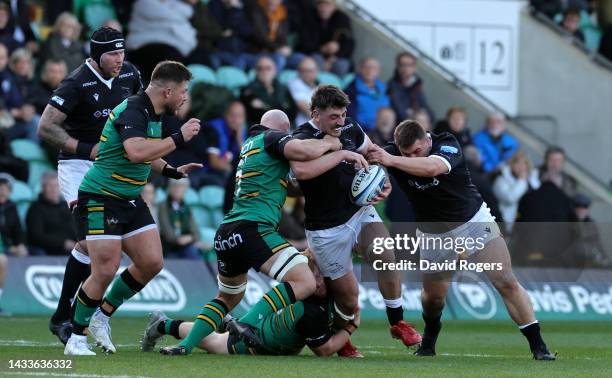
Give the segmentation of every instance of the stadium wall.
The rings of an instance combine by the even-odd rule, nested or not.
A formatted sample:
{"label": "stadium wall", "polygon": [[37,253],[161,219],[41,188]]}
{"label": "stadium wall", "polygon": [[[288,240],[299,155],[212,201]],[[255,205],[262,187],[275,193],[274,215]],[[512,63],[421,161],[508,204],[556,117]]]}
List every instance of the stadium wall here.
{"label": "stadium wall", "polygon": [[[612,271],[518,268],[514,272],[530,294],[538,319],[578,320],[612,320]],[[207,299],[214,296],[217,289],[215,264],[211,262],[195,263],[190,260],[166,260],[164,270],[136,296],[125,303],[118,311],[118,316],[143,316],[155,309],[162,310],[173,316],[191,318],[197,314]],[[2,304],[6,311],[15,315],[50,315],[54,310],[61,291],[65,257],[33,257],[29,258],[10,258],[8,274]],[[474,273],[469,272],[459,275],[450,287],[444,319],[476,320],[495,319],[509,319],[501,298],[491,286]],[[363,319],[386,319],[385,305],[375,282],[361,282],[359,302]],[[276,282],[263,275],[250,271],[248,287],[244,299],[233,313],[238,316],[246,312]],[[420,295],[421,285],[415,275],[405,277],[402,289],[406,319],[419,319],[421,314]],[[127,259],[122,262],[120,272],[130,263]],[[356,265],[356,273],[360,276],[362,266]]]}

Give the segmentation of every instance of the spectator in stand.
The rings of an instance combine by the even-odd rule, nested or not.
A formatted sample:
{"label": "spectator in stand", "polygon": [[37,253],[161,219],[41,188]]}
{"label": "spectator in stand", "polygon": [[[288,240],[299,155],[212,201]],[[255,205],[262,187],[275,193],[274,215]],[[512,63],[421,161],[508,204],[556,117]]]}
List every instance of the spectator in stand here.
{"label": "spectator in stand", "polygon": [[159,226],[165,254],[169,256],[192,259],[200,258],[200,256],[197,245],[199,238],[199,231],[190,210],[189,206],[184,203],[185,194],[190,185],[188,178],[183,178],[179,180],[170,180],[168,187],[168,199],[159,205]]}
{"label": "spectator in stand", "polygon": [[310,100],[318,84],[317,78],[318,70],[317,65],[315,60],[309,57],[304,57],[298,67],[298,76],[292,79],[288,84],[288,88],[297,108],[297,115],[295,119],[295,125],[299,126],[311,119]]}
{"label": "spectator in stand", "polygon": [[584,42],[584,35],[580,29],[580,20],[581,16],[580,14],[580,10],[576,8],[569,8],[563,12],[563,18],[560,25],[566,32],[582,42]]}
{"label": "spectator in stand", "polygon": [[164,60],[172,60],[181,61],[185,60],[197,45],[196,32],[190,22],[193,12],[193,6],[188,2],[180,0],[137,0],[134,4],[129,25],[129,31],[126,42],[129,60],[139,68],[143,82],[148,81],[156,64]]}
{"label": "spectator in stand", "polygon": [[490,209],[491,213],[496,219],[497,222],[502,222],[502,216],[497,199],[494,194],[489,177],[485,174],[482,167],[482,163],[479,151],[473,146],[467,146],[463,149],[463,153],[466,164],[469,171],[472,182],[476,187],[481,196]]}
{"label": "spectator in stand", "polygon": [[12,189],[12,183],[10,178],[3,174],[0,178],[0,234],[4,243],[4,250],[10,254],[16,256],[28,256],[28,251],[23,242],[24,237],[21,226],[20,220],[18,214],[16,204],[9,200]]}
{"label": "spectator in stand", "polygon": [[32,203],[27,213],[26,220],[26,226],[28,238],[28,242],[30,246],[30,253],[34,255],[68,255],[75,245],[76,235],[76,229],[71,212],[65,201],[61,197],[57,174],[54,172],[45,172],[42,177],[42,189],[38,199]]}
{"label": "spectator in stand", "polygon": [[485,128],[474,135],[473,140],[474,144],[481,154],[482,160],[482,165],[485,173],[489,173],[494,171],[499,168],[500,164],[506,161],[519,150],[519,144],[516,139],[506,132],[505,115],[498,113],[492,113],[488,116]]}
{"label": "spectator in stand", "polygon": [[424,130],[429,131],[433,131],[432,122],[431,124],[431,119],[428,112],[423,109],[420,109],[415,112],[414,113],[413,117],[415,121],[419,122],[424,129]]}
{"label": "spectator in stand", "polygon": [[[341,77],[345,75],[350,71],[352,54],[355,46],[350,18],[336,7],[336,0],[315,0],[316,12],[314,16],[304,15],[302,26],[299,32],[299,40],[297,50],[304,54],[312,56],[317,61],[320,70],[332,72]],[[304,56],[300,54],[295,54],[291,59],[294,63],[289,66],[294,67]]]}
{"label": "spectator in stand", "polygon": [[516,218],[519,201],[526,192],[540,188],[540,184],[537,172],[533,169],[530,161],[527,155],[520,149],[501,168],[501,172],[494,181],[493,188],[494,193],[499,202],[500,211],[508,233],[511,233],[514,222]]}
{"label": "spectator in stand", "polygon": [[393,76],[388,84],[388,93],[392,107],[396,113],[397,119],[402,120],[409,118],[414,118],[414,112],[422,109],[428,112],[431,121],[435,118],[427,102],[423,89],[423,80],[416,74],[417,60],[415,56],[408,52],[401,52],[396,57],[396,65]]}
{"label": "spectator in stand", "polygon": [[11,115],[5,121],[4,128],[6,128],[6,136],[9,141],[20,138],[27,138],[34,141],[38,141],[37,131],[38,119],[35,115],[35,107],[25,104],[14,75],[7,67],[8,63],[7,49],[0,43],[0,98],[4,101],[2,105],[6,115]]}
{"label": "spectator in stand", "polygon": [[218,43],[215,51],[211,56],[211,61],[215,69],[223,65],[232,65],[241,69],[247,70],[253,67],[255,60],[255,55],[251,53],[251,42],[253,31],[252,26],[245,8],[245,3],[241,0],[211,0],[209,4],[209,8],[222,30],[222,38]]}
{"label": "spectator in stand", "polygon": [[156,204],[155,205],[156,199],[156,189],[153,183],[148,182],[144,187],[141,195],[144,201],[147,205],[156,224],[159,224],[158,210]]}
{"label": "spectator in stand", "polygon": [[289,23],[287,11],[286,7],[281,0],[257,0],[256,4],[251,5],[249,12],[253,30],[253,44],[256,53],[269,55],[275,62],[278,70],[280,71],[284,68],[287,57],[291,54],[292,50],[288,45]]}
{"label": "spectator in stand", "polygon": [[454,106],[449,108],[446,114],[446,118],[437,123],[434,132],[437,134],[444,132],[449,132],[455,136],[462,148],[473,144],[471,133],[466,123],[467,119],[465,110],[462,107]]}
{"label": "spectator in stand", "polygon": [[390,106],[389,98],[386,94],[386,86],[383,82],[379,80],[380,66],[379,61],[372,57],[367,57],[360,62],[358,74],[345,91],[351,102],[348,107],[347,111],[349,117],[358,122],[366,132],[374,129],[376,122],[376,116],[380,108]]}
{"label": "spectator in stand", "polygon": [[43,65],[40,80],[35,87],[31,100],[36,109],[36,114],[42,114],[53,93],[58,87],[61,82],[67,75],[67,67],[64,61],[60,60],[47,60]]}
{"label": "spectator in stand", "polygon": [[29,169],[28,162],[22,159],[15,157],[10,146],[9,141],[4,132],[4,130],[0,130],[0,172],[6,172],[18,180],[26,182],[28,181]]}
{"label": "spectator in stand", "polygon": [[589,211],[591,203],[591,199],[587,196],[583,194],[578,194],[572,199],[573,207],[573,211],[571,218],[573,225],[573,242],[572,249],[579,262],[583,262],[585,267],[590,268],[608,268],[612,266],[612,262],[606,252],[597,225],[590,216]]}
{"label": "spectator in stand", "polygon": [[546,150],[544,158],[544,163],[540,168],[540,177],[547,176],[548,180],[553,182],[570,198],[576,194],[577,190],[577,184],[576,180],[568,175],[564,172],[565,156],[565,152],[563,148],[556,146],[551,146]]}
{"label": "spectator in stand", "polygon": [[190,21],[196,31],[197,45],[188,59],[189,63],[205,64],[212,67],[211,54],[213,53],[215,45],[223,38],[223,30],[210,10],[207,3],[199,0],[188,0],[193,6],[193,16]]}
{"label": "spectator in stand", "polygon": [[247,113],[247,119],[249,124],[257,124],[265,112],[272,109],[278,109],[282,110],[288,115],[290,119],[294,119],[296,112],[296,107],[287,87],[280,83],[277,77],[277,70],[274,62],[270,57],[262,56],[257,61],[255,69],[256,71],[256,76],[254,80],[242,90],[240,98],[245,106]]}
{"label": "spectator in stand", "polygon": [[376,127],[368,133],[370,140],[374,143],[380,146],[385,146],[388,142],[393,141],[393,133],[397,124],[396,120],[395,113],[390,107],[384,107],[379,109],[376,119]]}
{"label": "spectator in stand", "polygon": [[[19,48],[12,53],[10,57],[9,68],[13,75],[15,83],[20,93],[24,103],[23,107],[28,114],[33,113],[34,115],[30,124],[30,126],[34,126],[36,130],[42,113],[38,113],[34,104],[34,96],[36,95],[37,85],[34,76],[34,64],[32,59],[32,55],[28,49],[24,48]],[[30,134],[30,132],[26,132],[26,136]]]}
{"label": "spectator in stand", "polygon": [[9,2],[11,14],[9,24],[12,30],[14,39],[18,42],[19,46],[25,47],[33,54],[37,54],[40,47],[31,26],[30,5],[31,1],[21,0],[12,0]]}
{"label": "spectator in stand", "polygon": [[79,39],[81,28],[80,24],[75,16],[68,12],[64,12],[56,20],[51,33],[42,48],[41,53],[40,60],[45,61],[50,59],[66,61],[68,72],[71,72],[81,65],[85,58],[83,46]]}
{"label": "spectator in stand", "polygon": [[11,15],[9,6],[4,2],[0,2],[0,41],[9,51],[9,53],[16,49],[20,47],[20,45],[15,39],[13,30],[11,26]]}

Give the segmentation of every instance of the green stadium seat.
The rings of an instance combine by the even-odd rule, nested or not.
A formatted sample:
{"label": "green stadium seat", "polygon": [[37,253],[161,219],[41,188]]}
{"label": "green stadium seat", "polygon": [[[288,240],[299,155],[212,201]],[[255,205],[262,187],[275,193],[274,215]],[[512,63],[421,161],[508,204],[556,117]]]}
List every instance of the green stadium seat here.
{"label": "green stadium seat", "polygon": [[239,90],[241,88],[245,86],[249,83],[249,79],[245,73],[241,69],[231,66],[223,66],[218,69],[216,75],[217,76],[218,84],[225,87],[236,94]]}
{"label": "green stadium seat", "polygon": [[288,69],[282,71],[279,76],[279,80],[283,85],[287,85],[292,79],[298,76],[298,72],[294,70],[288,70]]}
{"label": "green stadium seat", "polygon": [[162,188],[157,188],[155,192],[155,204],[157,205],[164,202],[167,198],[167,194],[165,190]]}
{"label": "green stadium seat", "polygon": [[353,73],[348,73],[341,79],[342,83],[342,89],[344,89],[354,80],[355,76],[355,74]]}
{"label": "green stadium seat", "polygon": [[192,64],[187,66],[191,72],[193,76],[191,83],[202,82],[206,82],[210,84],[217,85],[218,81],[215,71],[208,67],[204,65],[198,64]]}
{"label": "green stadium seat", "polygon": [[116,13],[110,0],[89,0],[84,2],[83,6],[81,10],[82,20],[90,32],[94,31],[100,27],[108,20],[117,19]]}
{"label": "green stadium seat", "polygon": [[332,73],[323,71],[318,74],[317,78],[320,83],[321,84],[325,84],[334,85],[340,87],[342,87],[342,83],[339,77]]}
{"label": "green stadium seat", "polygon": [[256,74],[254,67],[247,72],[247,76],[250,82],[254,80],[255,80]]}
{"label": "green stadium seat", "polygon": [[214,238],[216,233],[216,229],[215,228],[207,227],[200,227],[199,230],[200,236],[200,240],[204,243],[213,246],[214,244]]}
{"label": "green stadium seat", "polygon": [[191,206],[197,206],[201,205],[200,198],[198,194],[194,189],[190,188],[186,191],[184,201],[186,205]]}
{"label": "green stadium seat", "polygon": [[223,187],[214,185],[209,185],[201,188],[199,193],[200,199],[201,204],[206,208],[210,210],[220,210],[223,205],[225,192]]}
{"label": "green stadium seat", "polygon": [[52,172],[56,170],[48,162],[36,161],[29,161],[29,175],[28,184],[30,188],[40,190],[41,180],[43,174],[47,172]]}
{"label": "green stadium seat", "polygon": [[28,210],[31,204],[31,202],[27,201],[29,202],[20,202],[16,204],[17,206],[17,210],[18,216],[20,220],[22,228],[25,229],[26,227],[26,219]]}
{"label": "green stadium seat", "polygon": [[17,157],[27,161],[47,161],[45,153],[40,145],[30,140],[24,139],[16,139],[10,143],[13,154]]}
{"label": "green stadium seat", "polygon": [[210,212],[202,206],[198,205],[199,206],[191,206],[190,209],[193,217],[198,227],[216,227],[212,223],[212,218]]}
{"label": "green stadium seat", "polygon": [[15,180],[12,184],[12,194],[11,192],[10,200],[16,203],[25,202],[31,202],[34,198],[34,194],[31,188],[25,183],[21,181]]}

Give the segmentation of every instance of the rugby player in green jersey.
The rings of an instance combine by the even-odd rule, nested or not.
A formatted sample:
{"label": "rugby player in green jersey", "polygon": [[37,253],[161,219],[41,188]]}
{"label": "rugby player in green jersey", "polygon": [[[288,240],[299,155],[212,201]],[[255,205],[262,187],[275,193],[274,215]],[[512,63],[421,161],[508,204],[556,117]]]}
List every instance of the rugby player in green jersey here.
{"label": "rugby player in green jersey", "polygon": [[[360,323],[359,312],[353,322],[344,328],[334,330],[332,326],[333,318],[333,305],[328,297],[325,282],[311,254],[307,251],[304,255],[309,257],[309,266],[313,273],[316,283],[316,291],[307,298],[276,311],[271,308],[263,298],[252,307],[249,312],[240,318],[241,323],[248,324],[263,343],[256,347],[249,347],[250,342],[245,342],[239,333],[234,331],[235,321],[228,315],[223,323],[229,332],[217,333],[213,332],[199,342],[198,347],[214,354],[247,354],[292,355],[298,354],[307,345],[317,356],[331,356],[342,348]],[[141,346],[143,351],[147,352],[152,350],[159,339],[165,335],[171,335],[180,340],[186,336],[193,326],[192,322],[170,319],[162,311],[156,311],[151,314],[150,320],[145,330]]]}
{"label": "rugby player in green jersey", "polygon": [[[79,240],[86,239],[91,261],[91,274],[83,284],[76,297],[76,310],[72,322],[73,332],[65,347],[65,355],[93,355],[87,344],[88,328],[97,343],[106,353],[114,353],[116,349],[110,338],[109,318],[121,304],[139,292],[163,267],[162,245],[154,220],[140,194],[152,169],[174,179],[181,178],[202,165],[193,163],[176,168],[171,167],[161,158],[193,138],[200,130],[199,119],[189,119],[178,132],[161,140],[162,130],[161,115],[165,113],[175,114],[187,99],[187,85],[192,76],[189,70],[179,62],[165,61],[158,64],[153,71],[150,83],[146,90],[123,101],[110,114],[100,137],[98,153],[94,163],[85,176],[79,188],[78,200]],[[131,258],[132,264],[115,279],[123,251]],[[113,280],[111,290],[104,296],[105,291]]]}
{"label": "rugby player in green jersey", "polygon": [[249,130],[249,137],[243,144],[237,169],[233,206],[216,232],[214,245],[218,262],[218,296],[206,304],[195,320],[189,335],[176,346],[163,348],[160,353],[168,355],[189,355],[202,339],[218,329],[227,313],[239,303],[246,289],[248,269],[253,268],[282,283],[274,287],[263,296],[271,311],[276,312],[310,296],[315,290],[315,280],[307,264],[307,259],[280,235],[277,230],[287,192],[289,167],[289,161],[307,161],[315,166],[319,160],[331,155],[353,162],[359,167],[367,167],[367,163],[362,155],[341,149],[341,143],[336,137],[330,136],[317,140],[297,140],[287,133],[289,126],[289,118],[279,110],[271,110],[263,115],[260,125],[254,125]]}

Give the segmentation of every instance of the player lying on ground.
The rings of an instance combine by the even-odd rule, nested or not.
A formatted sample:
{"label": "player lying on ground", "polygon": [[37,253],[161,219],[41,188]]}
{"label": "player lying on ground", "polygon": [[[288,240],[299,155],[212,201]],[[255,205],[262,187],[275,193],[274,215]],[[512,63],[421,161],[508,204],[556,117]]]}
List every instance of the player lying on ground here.
{"label": "player lying on ground", "polygon": [[[443,239],[447,237],[477,240],[481,237],[484,248],[478,249],[478,242],[461,254],[461,258],[469,258],[480,263],[501,263],[502,270],[487,270],[486,275],[502,297],[510,315],[528,341],[535,360],[555,360],[555,355],[549,352],[541,336],[539,324],[535,317],[532,305],[527,293],[514,276],[507,246],[489,209],[472,183],[465,163],[460,145],[451,133],[433,134],[425,131],[417,121],[408,120],[399,124],[394,133],[394,142],[390,142],[385,148],[376,147],[368,155],[368,161],[386,165],[408,197],[413,206],[418,224],[417,237]],[[415,353],[420,356],[435,356],[435,344],[441,328],[441,316],[453,272],[439,269],[434,271],[427,271],[423,276],[423,289],[421,297],[425,324],[425,331],[422,344]],[[441,244],[432,243],[420,248],[420,259],[436,263],[456,260],[459,256],[454,250],[443,250]]]}
{"label": "player lying on ground", "polygon": [[[124,60],[124,39],[122,33],[107,27],[101,27],[92,34],[90,43],[91,49],[90,58],[64,79],[55,91],[41,117],[38,132],[41,139],[52,147],[60,150],[58,158],[58,177],[61,193],[76,217],[76,208],[79,186],[87,171],[91,167],[98,150],[100,135],[110,111],[128,97],[138,92],[142,86],[139,72],[133,65]],[[65,345],[72,331],[70,320],[72,316],[71,303],[79,287],[90,274],[90,261],[85,240],[80,240],[75,245],[67,261],[63,280],[61,293],[56,310],[49,322],[49,330],[56,336]]]}
{"label": "player lying on ground", "polygon": [[161,352],[168,355],[188,355],[202,339],[218,329],[225,315],[238,304],[244,295],[247,283],[247,272],[251,268],[264,273],[281,283],[270,290],[264,297],[268,307],[275,312],[311,295],[315,289],[315,281],[304,257],[277,232],[282,210],[286,198],[288,182],[289,160],[310,160],[317,159],[327,152],[332,151],[329,155],[340,156],[344,159],[356,162],[361,166],[368,166],[363,156],[346,151],[338,151],[342,145],[336,137],[328,137],[321,140],[297,140],[287,133],[290,124],[287,115],[279,110],[270,110],[263,115],[260,125],[254,125],[249,130],[249,137],[243,144],[237,169],[233,208],[225,217],[216,233],[214,246],[218,262],[218,296],[206,304],[194,323],[189,335],[176,346],[163,348]]}
{"label": "player lying on ground", "polygon": [[[192,163],[173,169],[161,158],[193,138],[200,130],[199,119],[189,119],[178,132],[162,140],[162,114],[175,114],[187,99],[187,85],[192,76],[189,70],[179,62],[165,61],[158,64],[153,71],[150,83],[146,90],[129,98],[113,109],[101,134],[97,158],[80,185],[78,198],[79,228],[80,236],[86,240],[92,262],[91,273],[77,294],[76,309],[72,323],[73,332],[65,347],[65,355],[93,355],[87,344],[87,327],[98,344],[106,353],[113,353],[117,350],[111,341],[109,319],[121,304],[139,292],[163,267],[162,247],[158,230],[147,206],[140,195],[152,169],[170,178],[178,179],[186,176],[191,169],[200,168],[201,164]],[[123,251],[131,258],[132,264],[115,279]],[[111,290],[104,296],[105,291],[113,280]]]}
{"label": "player lying on ground", "polygon": [[[305,224],[308,246],[315,256],[323,274],[329,281],[329,286],[334,298],[334,308],[339,317],[346,322],[352,319],[358,304],[359,288],[352,266],[352,252],[354,248],[366,259],[372,256],[372,241],[377,238],[390,236],[387,230],[373,205],[387,197],[391,190],[390,182],[386,184],[383,190],[371,205],[362,207],[352,203],[349,195],[356,168],[351,162],[330,154],[315,162],[292,162],[291,166],[305,197]],[[311,97],[311,120],[299,126],[293,134],[294,138],[306,140],[317,140],[331,136],[341,139],[343,149],[353,153],[366,155],[372,143],[358,124],[347,117],[348,96],[338,87],[331,85],[321,85]],[[418,344],[422,338],[411,325],[403,321],[400,274],[395,271],[384,271],[377,275],[378,286],[383,296],[392,337],[400,339],[407,347]],[[339,354],[348,357],[358,357],[362,356],[350,342]],[[388,262],[395,261],[395,253],[391,247],[375,258]]]}
{"label": "player lying on ground", "polygon": [[[359,325],[359,313],[352,323],[339,330],[335,330],[330,326],[333,316],[332,303],[328,297],[325,282],[311,256],[308,262],[316,281],[316,291],[305,299],[276,311],[271,308],[265,298],[261,298],[239,321],[250,326],[249,333],[240,334],[235,328],[235,319],[227,315],[224,322],[229,332],[211,333],[199,342],[198,347],[214,354],[246,354],[291,355],[299,354],[306,345],[318,356],[331,356],[343,347],[349,339],[351,334]],[[180,340],[187,336],[194,323],[170,319],[157,310],[152,315],[143,337],[142,344],[142,351],[151,351],[159,339],[165,335],[171,335]],[[250,331],[255,333],[254,340],[249,340]],[[262,345],[257,344],[260,340],[265,340]]]}

